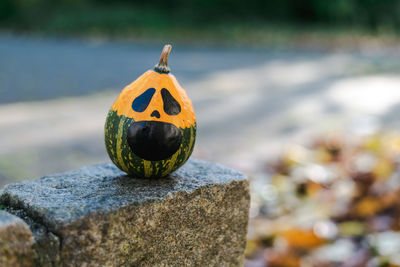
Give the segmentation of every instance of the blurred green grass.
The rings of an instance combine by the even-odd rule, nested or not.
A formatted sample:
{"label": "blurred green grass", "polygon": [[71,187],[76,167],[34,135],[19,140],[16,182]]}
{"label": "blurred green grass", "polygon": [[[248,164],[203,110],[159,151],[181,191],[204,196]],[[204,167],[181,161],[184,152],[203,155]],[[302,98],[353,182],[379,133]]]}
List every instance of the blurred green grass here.
{"label": "blurred green grass", "polygon": [[273,0],[269,1],[253,0],[246,1],[230,0],[217,0],[189,1],[177,0],[163,1],[159,0],[148,2],[141,0],[136,1],[120,0],[114,1],[104,0],[0,0],[0,29],[18,32],[30,32],[42,34],[96,36],[111,38],[135,38],[135,40],[166,40],[189,42],[213,43],[290,45],[294,42],[306,42],[327,39],[326,44],[354,41],[354,37],[361,42],[368,38],[378,38],[386,40],[397,39],[400,27],[400,0],[339,0],[335,1],[313,0]]}

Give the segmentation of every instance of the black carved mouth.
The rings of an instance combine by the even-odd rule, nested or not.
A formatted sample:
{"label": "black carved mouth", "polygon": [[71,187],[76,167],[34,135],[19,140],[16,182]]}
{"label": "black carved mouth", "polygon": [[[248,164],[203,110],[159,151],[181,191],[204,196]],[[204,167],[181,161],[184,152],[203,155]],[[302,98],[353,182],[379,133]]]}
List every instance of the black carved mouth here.
{"label": "black carved mouth", "polygon": [[128,143],[134,154],[143,159],[151,161],[157,161],[169,158],[171,156],[179,149],[182,139],[182,135],[180,130],[172,124],[158,121],[140,121],[132,124],[128,129],[127,138]]}

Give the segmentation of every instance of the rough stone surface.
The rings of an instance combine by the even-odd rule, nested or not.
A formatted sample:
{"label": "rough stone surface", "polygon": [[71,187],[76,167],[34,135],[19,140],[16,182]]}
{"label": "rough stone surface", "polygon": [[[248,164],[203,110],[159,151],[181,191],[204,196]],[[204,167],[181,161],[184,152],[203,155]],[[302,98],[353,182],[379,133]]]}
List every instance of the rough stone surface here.
{"label": "rough stone surface", "polygon": [[32,248],[34,252],[33,265],[36,266],[60,266],[60,257],[59,253],[60,241],[58,237],[46,229],[42,224],[35,221],[30,217],[27,214],[24,210],[20,209],[16,209],[10,206],[6,208],[8,212],[17,216],[27,223],[33,235],[33,243]]}
{"label": "rough stone surface", "polygon": [[110,164],[95,165],[70,172],[48,176],[35,180],[7,185],[0,197],[0,203],[21,211],[35,223],[44,226],[40,235],[41,240],[45,240],[49,235],[53,235],[54,244],[58,244],[58,252],[48,254],[38,262],[56,263],[56,265],[77,266],[85,265],[96,266],[241,266],[243,262],[243,254],[247,229],[249,201],[248,181],[242,174],[217,164],[190,159],[184,166],[167,178],[161,179],[138,179],[129,177]]}
{"label": "rough stone surface", "polygon": [[33,266],[33,260],[34,255],[32,247],[33,241],[32,234],[27,224],[19,218],[5,211],[0,210],[0,266]]}

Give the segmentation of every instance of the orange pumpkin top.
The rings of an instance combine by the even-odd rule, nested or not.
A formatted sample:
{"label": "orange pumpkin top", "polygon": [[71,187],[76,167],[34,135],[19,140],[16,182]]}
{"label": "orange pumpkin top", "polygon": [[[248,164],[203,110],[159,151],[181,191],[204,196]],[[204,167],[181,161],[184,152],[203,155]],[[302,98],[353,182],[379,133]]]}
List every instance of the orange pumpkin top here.
{"label": "orange pumpkin top", "polygon": [[[174,75],[169,73],[169,69],[167,64],[167,60],[171,47],[167,45],[164,49],[160,59],[160,63],[154,68],[160,72],[149,70],[133,82],[124,88],[110,109],[116,111],[118,115],[123,115],[138,121],[160,121],[172,124],[182,129],[194,126],[196,120],[192,104],[184,89],[179,84]],[[145,103],[141,103],[140,109],[133,109],[134,101],[140,98],[145,99]],[[169,112],[166,102],[172,102],[175,106],[175,112]]]}

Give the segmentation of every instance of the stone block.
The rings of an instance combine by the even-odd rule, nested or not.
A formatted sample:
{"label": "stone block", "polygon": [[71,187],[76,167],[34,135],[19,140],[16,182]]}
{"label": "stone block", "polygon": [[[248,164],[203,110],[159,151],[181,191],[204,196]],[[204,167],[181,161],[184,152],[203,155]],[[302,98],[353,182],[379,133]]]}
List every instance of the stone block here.
{"label": "stone block", "polygon": [[24,221],[17,217],[3,210],[0,210],[0,266],[32,266],[33,264],[34,253],[32,247],[33,243],[33,239],[32,234],[28,226]]}
{"label": "stone block", "polygon": [[[43,226],[39,240],[45,241],[49,236],[57,245],[44,250],[42,245],[36,245],[36,249],[45,261],[39,259],[39,264],[45,265],[50,262],[65,266],[242,266],[248,221],[249,197],[248,181],[245,176],[233,170],[220,165],[196,160],[189,160],[183,167],[166,178],[160,179],[141,179],[129,177],[111,164],[95,165],[64,173],[46,176],[39,179],[6,185],[0,197],[0,203],[24,214],[35,224]],[[42,256],[45,251],[53,251],[49,254]],[[54,253],[54,247],[59,249]]]}

